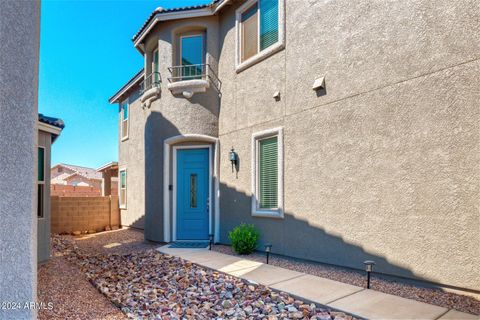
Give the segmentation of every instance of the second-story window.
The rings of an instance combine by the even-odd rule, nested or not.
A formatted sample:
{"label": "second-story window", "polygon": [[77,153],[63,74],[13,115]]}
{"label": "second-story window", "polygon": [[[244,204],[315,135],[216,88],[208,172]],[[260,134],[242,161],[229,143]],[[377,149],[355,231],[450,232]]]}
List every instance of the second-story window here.
{"label": "second-story window", "polygon": [[121,135],[122,141],[127,139],[128,137],[128,132],[129,126],[128,122],[129,116],[129,106],[128,99],[121,103]]}
{"label": "second-story window", "polygon": [[249,0],[236,10],[236,20],[237,46],[236,63],[237,71],[240,71],[257,62],[284,48],[285,44],[284,36],[285,32],[285,16],[284,12],[285,0]]}
{"label": "second-story window", "polygon": [[205,57],[204,42],[204,37],[203,33],[199,34],[187,35],[180,36],[180,52],[181,74],[182,80],[186,80],[199,79],[202,77],[203,66]]}
{"label": "second-story window", "polygon": [[241,60],[242,62],[246,60],[263,50],[278,42],[279,34],[278,7],[278,0],[259,0],[254,2],[251,6],[241,13]]}

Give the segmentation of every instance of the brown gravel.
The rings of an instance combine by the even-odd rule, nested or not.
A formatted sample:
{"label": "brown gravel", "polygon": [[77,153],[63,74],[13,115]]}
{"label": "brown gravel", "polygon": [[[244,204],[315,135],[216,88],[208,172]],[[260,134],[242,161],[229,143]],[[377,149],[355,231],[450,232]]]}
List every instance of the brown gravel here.
{"label": "brown gravel", "polygon": [[[75,238],[68,236],[52,236],[52,243],[56,254],[63,254],[62,261],[77,266],[84,274],[79,276],[77,268],[70,266],[79,278],[86,279],[98,290],[93,293],[103,292],[102,299],[92,296],[87,308],[93,313],[85,316],[75,313],[77,303],[70,307],[65,307],[64,318],[76,318],[93,319],[106,318],[105,307],[101,304],[106,297],[122,310],[128,318],[141,319],[264,319],[272,320],[283,319],[348,320],[355,319],[344,313],[331,311],[324,307],[296,300],[285,293],[277,293],[264,286],[256,284],[219,272],[202,267],[177,257],[162,254],[151,248],[156,245],[143,243],[143,235],[135,234],[130,231],[124,232],[99,234],[95,237]],[[65,293],[57,293],[62,285],[57,283],[50,291],[65,298]],[[54,282],[58,282],[55,270],[50,270]],[[62,280],[68,282],[71,277],[67,276]],[[113,242],[121,245],[112,246]],[[115,316],[112,310],[110,316]],[[67,300],[74,298],[67,296]]]}
{"label": "brown gravel", "polygon": [[[383,279],[373,275],[371,282],[371,288],[378,291],[403,297],[460,311],[477,315],[480,315],[480,300],[471,297],[444,291],[438,288],[427,288],[388,279]],[[363,287],[365,286],[365,276],[364,272],[351,269],[308,261],[276,255],[270,255],[269,262],[270,264],[292,270],[330,279],[341,282]],[[211,250],[231,255],[240,256],[234,252],[230,246],[222,245],[214,245]],[[261,262],[265,262],[265,254],[260,252],[256,252],[244,257],[249,259]]]}
{"label": "brown gravel", "polygon": [[127,254],[156,248],[162,245],[161,243],[148,242],[144,240],[144,236],[143,231],[130,228],[126,228],[118,230],[85,235],[80,237],[67,236],[61,236],[67,239],[74,239],[77,246],[85,253],[94,255],[99,254]]}
{"label": "brown gravel", "polygon": [[51,303],[52,309],[45,308],[38,311],[38,319],[126,319],[126,316],[105,297],[89,283],[85,276],[79,269],[68,262],[61,256],[54,256],[45,264],[39,267],[38,274],[38,301],[43,302],[46,304]]}
{"label": "brown gravel", "polygon": [[[45,308],[39,310],[38,319],[123,319],[127,318],[115,305],[91,285],[84,273],[74,264],[67,261],[64,256],[65,252],[54,245],[52,249],[52,258],[45,264],[40,266],[38,270],[38,301],[45,303]],[[120,229],[120,230],[105,232],[77,237],[66,235],[60,237],[74,242],[82,250],[91,254],[131,253],[156,247],[159,245],[145,242],[143,233],[134,229]],[[51,242],[55,242],[60,236],[54,235]],[[48,308],[49,301],[53,308]]]}

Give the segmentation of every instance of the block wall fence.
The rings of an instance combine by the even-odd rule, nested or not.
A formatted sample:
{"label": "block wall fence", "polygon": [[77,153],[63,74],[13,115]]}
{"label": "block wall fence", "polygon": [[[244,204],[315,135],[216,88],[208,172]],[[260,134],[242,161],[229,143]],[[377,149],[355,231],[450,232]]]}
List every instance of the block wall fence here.
{"label": "block wall fence", "polygon": [[102,196],[101,188],[99,188],[88,186],[77,186],[67,185],[51,184],[51,196],[78,197],[98,197]]}
{"label": "block wall fence", "polygon": [[51,233],[71,233],[75,231],[100,231],[105,230],[105,227],[116,227],[120,226],[120,218],[119,211],[118,196],[109,196],[103,197],[99,196],[87,197],[79,197],[75,196],[71,197],[51,196]]}

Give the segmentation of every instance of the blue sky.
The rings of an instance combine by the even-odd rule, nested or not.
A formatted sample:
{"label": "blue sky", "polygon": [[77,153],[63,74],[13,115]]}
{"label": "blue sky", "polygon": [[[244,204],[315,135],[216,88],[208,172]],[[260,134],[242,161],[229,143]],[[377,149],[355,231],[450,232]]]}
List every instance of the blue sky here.
{"label": "blue sky", "polygon": [[104,163],[118,160],[118,134],[117,119],[118,106],[108,104],[108,98],[134,75],[143,65],[142,57],[134,47],[131,39],[154,9],[160,6],[166,8],[183,6],[210,2],[210,0],[167,0],[117,1],[55,1],[43,0],[41,12],[40,59],[39,94],[39,112],[49,116],[62,118],[66,126],[60,137],[52,147],[52,165],[60,162],[97,168]]}

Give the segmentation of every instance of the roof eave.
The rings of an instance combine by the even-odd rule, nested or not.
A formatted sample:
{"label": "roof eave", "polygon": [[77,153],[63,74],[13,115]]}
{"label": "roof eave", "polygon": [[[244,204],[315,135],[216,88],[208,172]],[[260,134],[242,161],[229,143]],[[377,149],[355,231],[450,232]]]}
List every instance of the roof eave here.
{"label": "roof eave", "polygon": [[118,103],[120,99],[124,94],[134,86],[140,82],[143,78],[144,73],[143,68],[139,71],[139,72],[122,87],[109,99],[109,103],[111,104]]}
{"label": "roof eave", "polygon": [[110,161],[112,162],[109,162],[96,169],[97,172],[100,172],[104,170],[114,168],[118,168],[118,162],[114,161]]}
{"label": "roof eave", "polygon": [[39,131],[41,131],[49,133],[52,135],[52,143],[57,139],[60,134],[62,130],[62,128],[52,125],[42,122],[39,119],[37,122],[37,127]]}
{"label": "roof eave", "polygon": [[155,15],[144,29],[134,40],[134,45],[142,54],[143,52],[138,47],[146,36],[156,24],[157,22],[164,21],[192,18],[210,16],[214,15],[215,9],[209,6],[209,7],[202,8],[183,11],[171,12],[163,12],[165,13],[159,12],[155,14]]}

